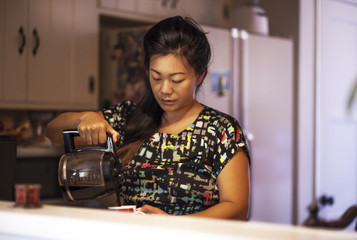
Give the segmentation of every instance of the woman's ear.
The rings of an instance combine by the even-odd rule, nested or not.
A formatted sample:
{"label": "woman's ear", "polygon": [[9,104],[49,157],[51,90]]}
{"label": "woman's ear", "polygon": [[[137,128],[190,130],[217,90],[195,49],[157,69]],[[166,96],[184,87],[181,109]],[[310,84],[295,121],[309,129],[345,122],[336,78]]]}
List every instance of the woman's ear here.
{"label": "woman's ear", "polygon": [[200,85],[205,77],[207,72],[206,73],[206,69],[205,71],[198,75],[197,74],[196,83],[196,87]]}

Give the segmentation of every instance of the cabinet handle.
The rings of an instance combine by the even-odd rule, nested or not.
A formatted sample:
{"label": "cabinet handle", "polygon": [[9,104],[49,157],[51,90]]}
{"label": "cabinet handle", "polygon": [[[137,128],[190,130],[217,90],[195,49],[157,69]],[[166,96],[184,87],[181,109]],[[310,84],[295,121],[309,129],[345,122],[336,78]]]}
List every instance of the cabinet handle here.
{"label": "cabinet handle", "polygon": [[19,29],[19,33],[21,37],[22,41],[22,42],[18,50],[18,51],[21,56],[24,50],[24,48],[26,44],[26,38],[23,27],[21,26]]}
{"label": "cabinet handle", "polygon": [[40,43],[40,39],[37,31],[35,27],[32,33],[35,39],[35,45],[32,51],[33,56],[35,56],[37,53],[37,51],[39,47]]}
{"label": "cabinet handle", "polygon": [[177,5],[179,0],[173,0],[171,4],[171,8],[174,9],[176,9]]}
{"label": "cabinet handle", "polygon": [[89,79],[89,93],[93,94],[94,93],[95,85],[95,81],[94,76],[90,76]]}
{"label": "cabinet handle", "polygon": [[162,7],[166,8],[168,4],[169,0],[162,0],[161,5]]}

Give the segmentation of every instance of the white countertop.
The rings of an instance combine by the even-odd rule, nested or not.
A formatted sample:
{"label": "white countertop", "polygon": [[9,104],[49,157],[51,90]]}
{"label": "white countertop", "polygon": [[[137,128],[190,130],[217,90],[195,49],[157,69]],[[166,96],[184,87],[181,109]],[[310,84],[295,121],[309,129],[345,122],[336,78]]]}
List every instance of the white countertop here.
{"label": "white countertop", "polygon": [[199,218],[155,215],[144,215],[128,213],[112,212],[108,210],[90,209],[71,207],[44,205],[40,208],[30,209],[15,207],[13,202],[0,201],[0,239],[113,239],[171,239],[206,239],[222,240],[225,239],[249,239],[253,240],[272,239],[276,240],[283,239],[322,240],[330,240],[334,239],[338,240],[357,239],[357,234],[349,232],[328,230],[319,230],[285,225],[250,222],[246,222],[227,220],[219,220]]}

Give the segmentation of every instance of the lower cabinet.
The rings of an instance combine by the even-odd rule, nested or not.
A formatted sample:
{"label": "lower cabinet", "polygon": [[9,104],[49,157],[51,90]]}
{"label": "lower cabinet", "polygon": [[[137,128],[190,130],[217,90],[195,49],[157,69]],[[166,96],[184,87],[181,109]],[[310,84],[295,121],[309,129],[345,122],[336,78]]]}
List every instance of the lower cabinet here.
{"label": "lower cabinet", "polygon": [[32,183],[41,184],[41,200],[50,199],[63,198],[59,187],[58,180],[58,162],[60,158],[52,157],[47,158],[43,157],[39,158],[18,158],[16,162],[15,169],[15,183]]}

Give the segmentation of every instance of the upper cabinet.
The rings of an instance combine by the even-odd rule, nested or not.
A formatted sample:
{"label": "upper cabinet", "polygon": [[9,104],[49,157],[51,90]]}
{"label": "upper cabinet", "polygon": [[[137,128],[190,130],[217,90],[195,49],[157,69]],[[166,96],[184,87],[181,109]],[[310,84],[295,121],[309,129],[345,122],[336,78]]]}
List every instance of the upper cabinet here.
{"label": "upper cabinet", "polygon": [[124,14],[127,16],[131,14],[133,15],[138,14],[142,17],[147,17],[157,19],[178,15],[193,17],[198,22],[202,24],[207,25],[226,28],[230,27],[231,14],[232,8],[232,0],[133,0],[129,1],[125,0],[98,0],[99,8],[104,13],[110,12],[110,15],[115,15],[115,12]]}
{"label": "upper cabinet", "polygon": [[74,33],[73,44],[73,58],[75,68],[73,70],[73,74],[75,81],[72,81],[71,90],[71,97],[77,104],[84,107],[87,106],[97,107],[99,90],[98,72],[99,64],[99,49],[98,51],[99,45],[98,39],[99,31],[99,27],[96,4],[96,0],[74,0],[74,20],[73,29]]}
{"label": "upper cabinet", "polygon": [[98,55],[98,17],[96,11],[96,0],[0,0],[1,13],[0,30],[4,38],[0,40],[0,51],[1,55],[0,68],[3,73],[0,77],[0,108],[79,110],[86,109],[96,109],[98,101],[98,82],[97,77]]}
{"label": "upper cabinet", "polygon": [[3,9],[5,18],[4,19],[4,35],[3,33],[4,39],[3,50],[4,54],[3,79],[3,100],[8,101],[25,101],[27,96],[26,89],[26,71],[28,47],[29,43],[28,24],[27,18],[28,12],[28,0],[8,0],[3,3],[4,7]]}
{"label": "upper cabinet", "polygon": [[[4,48],[3,46],[4,42],[4,38],[2,37],[0,37],[0,102],[2,98],[3,100],[4,90],[3,92],[4,86],[4,78],[3,74],[4,64]],[[0,0],[0,32],[1,36],[3,36],[4,30],[4,1]]]}
{"label": "upper cabinet", "polygon": [[152,23],[163,18],[176,15],[190,16],[200,23],[211,26],[229,27],[231,0],[92,0],[0,0],[0,109],[16,109],[79,110],[93,110],[98,108],[98,99],[99,87],[98,72],[99,64],[98,60],[99,16],[107,14],[115,18],[115,16],[141,20]]}

